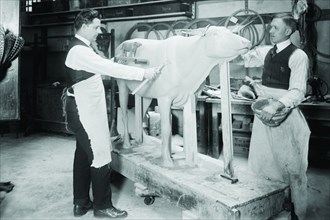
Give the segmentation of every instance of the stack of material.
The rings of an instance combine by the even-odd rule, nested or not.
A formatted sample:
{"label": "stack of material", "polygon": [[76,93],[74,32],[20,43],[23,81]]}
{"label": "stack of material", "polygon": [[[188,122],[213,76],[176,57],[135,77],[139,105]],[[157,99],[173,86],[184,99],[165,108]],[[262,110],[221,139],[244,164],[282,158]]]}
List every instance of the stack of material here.
{"label": "stack of material", "polygon": [[16,59],[18,55],[24,44],[24,40],[23,38],[16,35],[10,31],[5,29],[3,26],[0,26],[0,82],[6,75],[7,71],[11,65],[12,61]]}

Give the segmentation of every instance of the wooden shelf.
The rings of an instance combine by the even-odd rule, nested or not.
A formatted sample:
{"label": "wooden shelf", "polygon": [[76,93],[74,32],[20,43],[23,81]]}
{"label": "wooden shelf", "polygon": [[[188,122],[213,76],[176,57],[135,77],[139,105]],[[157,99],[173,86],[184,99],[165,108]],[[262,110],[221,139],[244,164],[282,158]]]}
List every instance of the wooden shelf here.
{"label": "wooden shelf", "polygon": [[[99,11],[110,9],[117,9],[124,8],[137,7],[149,5],[157,5],[171,3],[176,3],[179,1],[173,0],[160,0],[156,1],[146,2],[127,4],[119,5],[108,6],[96,7],[92,8]],[[77,10],[63,11],[49,12],[37,13],[29,12],[28,15],[31,16],[45,16],[54,15],[59,16],[57,15],[75,14],[79,13],[84,8]]]}
{"label": "wooden shelf", "polygon": [[[138,3],[123,5],[97,7],[93,8],[97,10],[102,14],[103,18],[100,20],[104,22],[113,21],[124,21],[144,19],[166,18],[169,17],[179,17],[177,16],[187,17],[191,18],[193,14],[191,2],[185,1],[164,0],[162,1],[157,1]],[[57,26],[72,25],[74,20],[75,15],[82,10],[75,10],[73,11],[63,11],[53,12],[37,13],[29,12],[31,13],[26,13],[28,22],[26,24],[22,24],[22,28],[36,28],[53,26]]]}
{"label": "wooden shelf", "polygon": [[126,17],[110,18],[106,19],[102,19],[102,21],[122,21],[131,20],[148,19],[162,18],[175,17],[181,16],[185,17],[189,17],[189,19],[192,15],[192,13],[190,12],[175,12],[173,13],[156,14],[150,15],[136,16]]}
{"label": "wooden shelf", "polygon": [[[178,17],[182,17],[191,18],[192,14],[191,12],[176,12],[174,13],[158,14],[150,15],[136,16],[124,17],[110,18],[102,19],[100,20],[104,22],[117,21],[128,21],[133,20],[148,19],[165,18]],[[69,22],[64,22],[52,23],[38,24],[26,25],[22,25],[22,28],[36,28],[45,27],[58,26],[73,25],[73,21]]]}

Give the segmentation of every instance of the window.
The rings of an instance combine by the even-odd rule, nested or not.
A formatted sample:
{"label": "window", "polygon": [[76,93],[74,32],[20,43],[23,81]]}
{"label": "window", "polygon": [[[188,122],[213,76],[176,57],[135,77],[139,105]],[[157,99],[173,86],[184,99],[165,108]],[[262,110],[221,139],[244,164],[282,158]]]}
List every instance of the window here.
{"label": "window", "polygon": [[37,2],[41,2],[41,0],[26,0],[25,3],[25,12],[32,12],[32,7],[33,3]]}

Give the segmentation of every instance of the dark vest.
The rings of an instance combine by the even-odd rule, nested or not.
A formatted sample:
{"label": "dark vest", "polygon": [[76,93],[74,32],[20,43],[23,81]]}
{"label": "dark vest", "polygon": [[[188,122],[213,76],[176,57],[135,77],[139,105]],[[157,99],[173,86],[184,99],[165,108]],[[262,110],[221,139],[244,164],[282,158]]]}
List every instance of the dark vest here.
{"label": "dark vest", "polygon": [[291,71],[289,67],[289,59],[292,54],[297,48],[297,47],[292,44],[289,45],[289,46],[272,57],[272,53],[271,55],[272,50],[269,51],[265,58],[264,64],[264,68],[262,78],[262,85],[269,87],[283,89],[288,89],[289,87],[289,82]]}
{"label": "dark vest", "polygon": [[[84,71],[80,71],[74,70],[65,66],[67,82],[67,87],[69,88],[76,83],[89,78],[94,75],[94,74]],[[69,52],[71,48],[77,45],[80,45],[88,47],[85,43],[80,40],[76,38],[74,38],[70,41],[68,49]]]}

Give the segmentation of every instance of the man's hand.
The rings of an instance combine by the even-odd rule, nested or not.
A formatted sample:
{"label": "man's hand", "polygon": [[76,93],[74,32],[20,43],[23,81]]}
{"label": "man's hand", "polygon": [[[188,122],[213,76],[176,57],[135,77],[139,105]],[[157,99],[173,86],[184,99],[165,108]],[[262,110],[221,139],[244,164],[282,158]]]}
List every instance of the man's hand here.
{"label": "man's hand", "polygon": [[261,114],[261,118],[265,120],[270,120],[275,114],[275,113],[285,107],[281,102],[277,101],[273,101],[271,102],[263,108]]}

